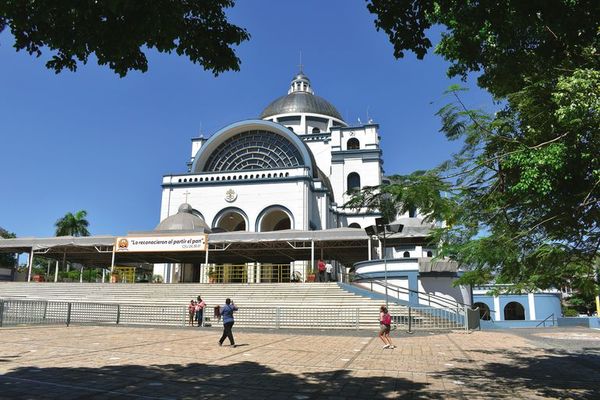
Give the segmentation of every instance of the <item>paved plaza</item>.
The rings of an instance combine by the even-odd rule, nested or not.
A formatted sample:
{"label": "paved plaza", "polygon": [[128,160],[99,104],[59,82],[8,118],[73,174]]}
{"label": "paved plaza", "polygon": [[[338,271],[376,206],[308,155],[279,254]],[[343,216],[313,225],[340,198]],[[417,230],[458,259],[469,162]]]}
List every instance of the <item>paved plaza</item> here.
{"label": "paved plaza", "polygon": [[277,399],[428,398],[432,399],[521,398],[600,398],[600,331],[582,328],[497,331],[406,334],[394,331],[396,350],[384,349],[372,332],[317,332],[234,330],[239,347],[217,346],[220,331],[216,328],[165,329],[114,327],[36,327],[0,329],[0,399],[161,399],[194,398]]}

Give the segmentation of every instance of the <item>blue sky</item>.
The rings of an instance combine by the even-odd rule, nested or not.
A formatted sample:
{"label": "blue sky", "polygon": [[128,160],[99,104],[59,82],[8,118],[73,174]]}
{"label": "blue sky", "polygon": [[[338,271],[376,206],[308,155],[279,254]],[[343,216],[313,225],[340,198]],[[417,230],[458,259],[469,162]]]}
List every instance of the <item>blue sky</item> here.
{"label": "blue sky", "polygon": [[[446,101],[442,94],[449,85],[458,81],[446,78],[447,62],[432,54],[420,62],[411,54],[400,60],[394,60],[392,47],[383,32],[377,32],[364,1],[305,1],[301,2],[240,0],[229,13],[233,22],[247,29],[253,37],[236,50],[242,61],[241,71],[224,73],[217,78],[182,57],[149,51],[149,72],[134,72],[122,78],[91,60],[74,73],[64,72],[58,75],[44,67],[49,52],[37,59],[23,52],[15,52],[10,34],[6,31],[0,35],[0,145],[2,157],[0,208],[0,226],[21,236],[53,236],[55,221],[69,211],[87,210],[91,234],[114,234],[153,229],[159,222],[161,179],[164,174],[185,172],[190,153],[190,139],[202,132],[206,137],[229,123],[258,116],[266,105],[286,92],[291,79],[298,69],[300,50],[305,73],[310,77],[315,93],[333,103],[349,124],[367,120],[367,113],[380,127],[386,174],[406,173],[435,166],[459,148],[457,143],[448,143],[439,131],[440,121],[434,114]],[[476,88],[474,79],[464,84],[471,89],[463,98],[470,107],[493,109],[490,96]]]}

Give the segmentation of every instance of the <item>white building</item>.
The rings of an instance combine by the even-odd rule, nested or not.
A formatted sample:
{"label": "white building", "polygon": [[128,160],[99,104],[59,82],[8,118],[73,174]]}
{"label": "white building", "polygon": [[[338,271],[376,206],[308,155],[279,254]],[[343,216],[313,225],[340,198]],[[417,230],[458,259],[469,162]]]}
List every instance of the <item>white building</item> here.
{"label": "white building", "polygon": [[192,205],[196,213],[204,219],[211,229],[265,231],[285,229],[314,230],[345,226],[362,227],[373,223],[375,215],[366,213],[359,214],[341,207],[349,198],[346,192],[365,186],[379,185],[382,181],[382,154],[379,144],[378,124],[349,127],[334,106],[324,99],[315,95],[306,76],[299,73],[293,80],[287,95],[277,99],[265,108],[258,119],[252,119],[233,123],[212,135],[209,139],[193,138],[188,173],[164,176],[161,211],[161,220],[177,212],[179,205],[186,202]]}
{"label": "white building", "polygon": [[[362,187],[381,185],[383,178],[383,165],[379,126],[371,122],[358,126],[349,126],[331,103],[315,94],[306,75],[300,73],[293,78],[287,94],[275,100],[261,112],[260,118],[235,122],[213,134],[209,139],[193,138],[187,173],[163,176],[160,229],[182,229],[197,230],[197,226],[202,225],[210,232],[231,231],[263,232],[292,229],[302,231],[320,230],[343,227],[362,229],[374,223],[379,214],[365,210],[348,209],[342,206],[350,199],[349,193]],[[155,267],[155,273],[164,276],[167,282],[208,281],[200,265],[161,264]],[[244,264],[237,266],[212,266],[220,272],[220,282],[260,282],[257,264]],[[432,251],[422,243],[426,233],[410,237],[406,244],[398,247],[404,257],[409,252],[413,268],[417,268],[417,257],[432,257]],[[289,279],[296,272],[306,273],[306,261],[295,261],[290,264],[271,267],[279,270],[279,281]],[[422,223],[411,215],[412,225]],[[188,229],[181,221],[189,218]],[[181,213],[176,215],[182,204],[186,204]],[[382,251],[374,249],[373,258]]]}

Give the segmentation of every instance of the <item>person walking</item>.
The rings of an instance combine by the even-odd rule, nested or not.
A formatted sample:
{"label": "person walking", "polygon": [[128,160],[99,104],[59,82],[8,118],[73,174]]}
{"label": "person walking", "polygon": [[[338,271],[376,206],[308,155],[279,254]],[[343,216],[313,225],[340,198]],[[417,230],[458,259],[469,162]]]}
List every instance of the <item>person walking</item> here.
{"label": "person walking", "polygon": [[234,324],[234,320],[233,313],[238,310],[237,306],[232,302],[230,298],[227,298],[224,305],[220,308],[220,313],[223,319],[223,324],[224,328],[222,336],[219,341],[219,346],[221,346],[226,338],[228,338],[232,347],[236,347],[234,339],[232,332],[232,328]]}
{"label": "person walking", "polygon": [[325,276],[326,266],[325,262],[321,259],[319,259],[317,265],[318,266],[319,282],[324,282],[325,280]]}
{"label": "person walking", "polygon": [[203,326],[203,311],[206,305],[206,303],[202,300],[201,296],[198,296],[195,308],[195,317],[197,324],[198,328],[199,327]]}
{"label": "person walking", "polygon": [[379,318],[380,324],[379,338],[381,339],[384,344],[383,349],[389,348],[394,349],[395,347],[393,344],[389,335],[391,328],[391,317],[386,306],[382,305],[380,308],[380,314]]}
{"label": "person walking", "polygon": [[188,307],[189,321],[189,325],[192,326],[193,326],[194,317],[195,309],[196,305],[194,300],[192,299],[189,304]]}
{"label": "person walking", "polygon": [[332,272],[333,274],[333,267],[331,263],[332,262],[327,262],[326,265],[326,269],[327,281],[329,282],[333,281]]}

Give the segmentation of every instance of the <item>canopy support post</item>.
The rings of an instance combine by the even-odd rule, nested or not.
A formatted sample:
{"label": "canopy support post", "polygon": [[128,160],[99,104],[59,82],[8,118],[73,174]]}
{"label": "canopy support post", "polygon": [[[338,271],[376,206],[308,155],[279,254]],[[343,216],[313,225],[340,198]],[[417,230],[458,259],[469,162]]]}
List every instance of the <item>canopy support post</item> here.
{"label": "canopy support post", "polygon": [[368,238],[368,259],[369,261],[372,260],[372,239],[370,235]]}
{"label": "canopy support post", "polygon": [[[311,240],[311,263],[310,261],[311,272],[314,272],[314,267],[315,253],[314,240]],[[306,282],[307,273],[304,276]]]}
{"label": "canopy support post", "polygon": [[67,271],[68,272],[66,260],[66,248],[63,252],[63,269],[64,267]]}
{"label": "canopy support post", "polygon": [[205,273],[203,275],[201,272],[201,282],[202,280],[205,284],[206,282],[206,278],[205,274],[207,269],[208,268],[209,254],[209,246],[207,242],[206,246],[205,257],[204,271]]}
{"label": "canopy support post", "polygon": [[113,245],[111,261],[111,284],[113,281],[115,262],[115,246]]}
{"label": "canopy support post", "polygon": [[57,259],[55,264],[54,279],[55,284],[58,280],[59,261]]}
{"label": "canopy support post", "polygon": [[28,275],[27,282],[30,282],[31,280],[32,269],[33,259],[33,246],[29,254],[28,263]]}

